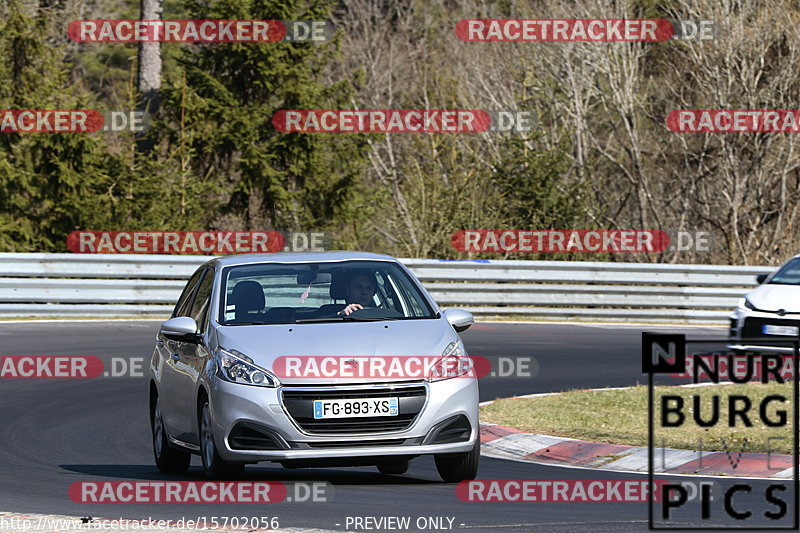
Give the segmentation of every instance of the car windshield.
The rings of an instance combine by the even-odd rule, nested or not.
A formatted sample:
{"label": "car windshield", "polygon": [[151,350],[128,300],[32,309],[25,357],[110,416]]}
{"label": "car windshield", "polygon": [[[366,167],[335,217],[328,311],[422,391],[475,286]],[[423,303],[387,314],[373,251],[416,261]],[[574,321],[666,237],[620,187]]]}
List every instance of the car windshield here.
{"label": "car windshield", "polygon": [[768,283],[773,284],[800,285],[800,258],[792,260],[782,267],[772,278]]}
{"label": "car windshield", "polygon": [[[435,313],[421,292],[417,283],[396,263],[385,261],[357,261],[282,264],[270,263],[252,264],[226,267],[222,274],[223,295],[221,296],[220,325],[248,325],[416,319],[436,318]],[[358,304],[351,314],[343,314],[343,309],[350,304]]]}

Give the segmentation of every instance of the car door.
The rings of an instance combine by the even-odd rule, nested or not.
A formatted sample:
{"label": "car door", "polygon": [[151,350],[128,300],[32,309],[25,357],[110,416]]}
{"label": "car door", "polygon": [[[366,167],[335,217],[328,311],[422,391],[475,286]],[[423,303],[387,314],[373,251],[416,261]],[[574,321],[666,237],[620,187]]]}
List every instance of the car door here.
{"label": "car door", "polygon": [[181,378],[180,388],[187,391],[184,395],[182,392],[178,406],[181,415],[185,415],[185,419],[181,416],[181,429],[185,427],[186,435],[184,441],[199,445],[199,439],[197,427],[197,418],[196,401],[198,386],[198,381],[211,354],[206,345],[210,302],[213,288],[215,273],[214,268],[208,268],[197,289],[189,313],[198,325],[198,331],[202,333],[200,343],[184,343],[184,348],[181,353],[181,362],[185,371]]}
{"label": "car door", "polygon": [[[186,432],[182,421],[185,417],[181,405],[185,403],[183,396],[187,391],[182,390],[181,384],[186,380],[180,379],[186,372],[185,365],[181,360],[187,349],[186,343],[167,338],[159,333],[157,340],[157,345],[161,367],[161,377],[159,385],[159,394],[163,419],[170,435],[181,440],[181,435]],[[189,316],[197,289],[206,271],[205,266],[194,273],[185,287],[171,317]]]}

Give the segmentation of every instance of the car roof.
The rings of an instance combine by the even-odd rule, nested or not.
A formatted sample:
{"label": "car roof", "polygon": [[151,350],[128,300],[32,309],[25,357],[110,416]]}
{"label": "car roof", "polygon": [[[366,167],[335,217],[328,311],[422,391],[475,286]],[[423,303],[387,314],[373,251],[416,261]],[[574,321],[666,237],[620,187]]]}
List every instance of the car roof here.
{"label": "car roof", "polygon": [[395,258],[387,255],[352,251],[328,251],[326,252],[298,252],[232,255],[217,258],[211,261],[219,266],[224,267],[257,263],[295,263],[318,262],[331,262],[351,260],[368,260],[398,262]]}

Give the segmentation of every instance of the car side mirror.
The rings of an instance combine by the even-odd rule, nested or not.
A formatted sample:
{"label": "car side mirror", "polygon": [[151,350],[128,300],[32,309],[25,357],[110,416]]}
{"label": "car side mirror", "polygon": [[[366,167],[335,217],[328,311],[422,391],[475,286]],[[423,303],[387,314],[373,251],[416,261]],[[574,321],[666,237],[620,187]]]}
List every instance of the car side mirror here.
{"label": "car side mirror", "polygon": [[448,309],[443,312],[444,316],[457,332],[461,332],[464,331],[474,324],[474,319],[472,314],[462,309],[453,308],[455,309]]}
{"label": "car side mirror", "polygon": [[758,284],[762,284],[767,278],[770,275],[768,274],[759,274],[756,276],[756,280]]}
{"label": "car side mirror", "polygon": [[201,336],[198,332],[198,327],[196,321],[190,317],[176,317],[168,320],[160,325],[160,333],[165,337],[172,340],[197,344],[201,341]]}

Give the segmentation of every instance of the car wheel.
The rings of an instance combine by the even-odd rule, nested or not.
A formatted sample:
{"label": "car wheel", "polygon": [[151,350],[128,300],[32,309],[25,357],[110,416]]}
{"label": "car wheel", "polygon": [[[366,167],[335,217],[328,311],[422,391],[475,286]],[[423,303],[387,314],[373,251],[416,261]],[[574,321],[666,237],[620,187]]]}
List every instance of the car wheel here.
{"label": "car wheel", "polygon": [[153,411],[152,426],[153,446],[155,462],[159,471],[167,473],[181,473],[185,472],[189,469],[191,458],[191,454],[174,448],[169,445],[168,439],[161,411],[159,398],[156,398]]}
{"label": "car wheel", "polygon": [[409,467],[409,460],[400,460],[402,461],[397,461],[378,464],[377,467],[380,473],[386,475],[400,475],[406,473]]}
{"label": "car wheel", "polygon": [[435,456],[435,461],[438,472],[445,482],[458,482],[466,480],[472,480],[476,477],[478,468],[480,453],[480,441],[478,440],[475,444],[472,451],[464,454],[455,454],[439,455]]}
{"label": "car wheel", "polygon": [[218,453],[214,439],[211,421],[210,409],[207,399],[203,405],[200,414],[200,449],[204,471],[207,477],[214,479],[239,476],[244,472],[244,464],[229,463],[224,461]]}

